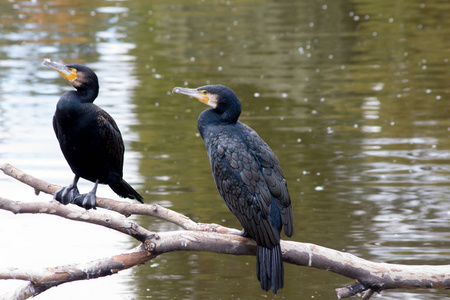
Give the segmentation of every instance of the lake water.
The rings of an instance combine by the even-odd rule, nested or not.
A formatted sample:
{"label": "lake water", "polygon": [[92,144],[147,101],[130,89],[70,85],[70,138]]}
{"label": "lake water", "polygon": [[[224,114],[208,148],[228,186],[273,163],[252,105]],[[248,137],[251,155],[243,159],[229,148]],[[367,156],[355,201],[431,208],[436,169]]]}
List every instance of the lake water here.
{"label": "lake water", "polygon": [[[450,138],[450,37],[450,3],[443,1],[343,1],[265,1],[184,1],[61,1],[11,1],[0,1],[0,164],[9,163],[33,175],[55,184],[68,185],[74,177],[61,153],[52,128],[52,118],[59,95],[72,88],[59,74],[40,65],[44,58],[87,65],[96,71],[100,81],[100,93],[96,103],[112,115],[120,127],[126,146],[124,178],[151,202],[155,202],[187,215],[196,221],[239,228],[239,224],[220,198],[213,182],[204,145],[196,127],[198,114],[207,107],[195,100],[169,92],[176,86],[196,87],[209,83],[219,83],[232,87],[242,102],[241,121],[253,127],[278,156],[288,183],[294,212],[295,233],[291,240],[308,242],[351,253],[373,261],[409,264],[448,264],[450,257]],[[141,266],[103,279],[65,284],[40,295],[38,299],[261,299],[275,297],[260,289],[256,276],[255,257],[238,257],[205,253],[170,253]],[[132,239],[109,230],[44,215],[17,215],[0,210],[0,266],[41,267],[87,261],[127,251],[137,244]],[[296,299],[336,299],[334,288],[351,284],[352,280],[332,273],[285,264],[285,287],[275,298]],[[0,196],[15,200],[30,201],[51,200],[49,195],[35,196],[33,190],[5,176],[0,176]],[[384,292],[382,299],[441,299],[450,296],[448,291],[397,290]],[[137,222],[154,231],[178,230],[177,226],[147,217],[135,217]],[[119,199],[109,188],[101,186],[97,195]],[[79,181],[82,192],[92,189],[92,182]],[[12,285],[0,282],[0,294]]]}

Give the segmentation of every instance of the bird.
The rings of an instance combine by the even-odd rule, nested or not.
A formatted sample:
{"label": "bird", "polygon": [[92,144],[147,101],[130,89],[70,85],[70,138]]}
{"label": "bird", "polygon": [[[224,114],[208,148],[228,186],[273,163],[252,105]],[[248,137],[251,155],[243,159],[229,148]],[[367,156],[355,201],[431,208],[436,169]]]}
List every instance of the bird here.
{"label": "bird", "polygon": [[[124,198],[136,199],[143,204],[143,197],[128,184],[123,178],[124,143],[119,129],[113,118],[105,111],[93,103],[99,92],[98,78],[94,71],[86,66],[78,64],[61,64],[45,58],[42,64],[57,71],[76,89],[63,94],[57,103],[53,119],[53,127],[62,152],[66,160],[75,176],[71,184],[56,191],[54,195],[54,199],[65,205],[73,203],[88,210],[96,208],[96,193],[98,184],[108,184],[115,193]],[[80,177],[95,183],[93,189],[85,194],[80,194],[77,185]]]}
{"label": "bird", "polygon": [[212,173],[218,192],[231,212],[238,220],[243,228],[242,235],[253,238],[257,245],[257,261],[256,266],[257,276],[263,290],[268,291],[272,288],[274,294],[284,286],[284,271],[280,241],[280,234],[283,227],[286,235],[290,237],[293,235],[293,215],[291,201],[286,182],[277,157],[271,149],[253,129],[237,120],[241,113],[241,104],[233,90],[223,85],[208,85],[193,89],[178,87],[174,88],[172,92],[190,96],[210,106],[199,115],[197,126],[206,147]]}

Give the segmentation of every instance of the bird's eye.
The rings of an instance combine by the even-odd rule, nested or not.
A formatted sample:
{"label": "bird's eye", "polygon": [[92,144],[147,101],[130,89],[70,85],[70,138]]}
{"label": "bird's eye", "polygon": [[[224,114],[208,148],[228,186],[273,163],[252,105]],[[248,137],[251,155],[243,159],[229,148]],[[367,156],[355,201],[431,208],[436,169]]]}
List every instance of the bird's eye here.
{"label": "bird's eye", "polygon": [[207,91],[205,90],[203,90],[202,93],[203,95],[207,95]]}

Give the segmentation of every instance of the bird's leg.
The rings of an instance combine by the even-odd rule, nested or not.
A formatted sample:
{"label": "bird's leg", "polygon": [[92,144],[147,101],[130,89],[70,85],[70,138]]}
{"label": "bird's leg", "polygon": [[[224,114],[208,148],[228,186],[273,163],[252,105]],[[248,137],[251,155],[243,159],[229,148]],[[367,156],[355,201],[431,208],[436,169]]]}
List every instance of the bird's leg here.
{"label": "bird's leg", "polygon": [[80,177],[77,175],[75,175],[73,182],[68,186],[67,187],[63,187],[56,191],[54,195],[54,199],[63,204],[66,205],[73,202],[76,197],[79,196],[79,192],[77,186],[78,181]]}
{"label": "bird's leg", "polygon": [[96,193],[99,180],[96,180],[96,181],[93,188],[89,193],[80,195],[75,198],[73,203],[88,210],[91,209],[96,209]]}

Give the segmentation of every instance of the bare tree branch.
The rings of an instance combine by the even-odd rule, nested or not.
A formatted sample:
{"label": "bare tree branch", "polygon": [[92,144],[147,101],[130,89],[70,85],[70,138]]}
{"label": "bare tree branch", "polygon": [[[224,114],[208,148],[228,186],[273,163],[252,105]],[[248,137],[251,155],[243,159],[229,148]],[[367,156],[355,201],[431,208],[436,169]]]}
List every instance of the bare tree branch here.
{"label": "bare tree branch", "polygon": [[288,241],[282,241],[282,245],[284,261],[303,266],[307,266],[329,271],[357,280],[357,283],[349,287],[336,289],[337,294],[341,298],[351,297],[366,290],[372,290],[376,292],[389,289],[408,288],[426,288],[445,289],[450,287],[450,265],[442,265],[438,266],[426,265],[405,265],[397,264],[379,263],[368,261],[351,254],[330,249],[312,244],[301,243]]}
{"label": "bare tree branch", "polygon": [[[148,204],[141,204],[122,201],[117,201],[110,199],[97,197],[96,205],[98,207],[117,212],[127,217],[131,215],[143,215],[152,216],[175,224],[186,230],[212,231],[224,233],[236,231],[216,224],[208,224],[196,223],[186,216],[177,212],[152,203]],[[5,174],[33,188],[37,195],[41,192],[53,195],[60,187],[60,186],[48,183],[41,179],[32,176],[16,168],[9,164],[3,164],[0,168]]]}
{"label": "bare tree branch", "polygon": [[[13,279],[28,280],[30,284],[16,291],[17,299],[23,299],[42,292],[51,287],[70,281],[102,277],[144,263],[161,254],[176,251],[199,251],[238,255],[256,255],[256,243],[251,239],[236,235],[224,234],[237,230],[213,224],[198,224],[185,216],[166,208],[153,204],[135,204],[115,201],[110,199],[97,198],[97,206],[118,212],[125,216],[136,214],[153,216],[176,224],[186,230],[156,233],[145,229],[135,222],[117,215],[111,215],[103,211],[87,211],[73,205],[65,206],[56,201],[27,203],[0,198],[0,208],[15,213],[41,213],[55,215],[76,221],[80,221],[107,227],[131,236],[142,243],[139,247],[129,252],[83,264],[76,264],[37,271],[8,268],[0,269],[0,279]],[[330,271],[356,280],[356,283],[350,286],[336,289],[338,297],[343,298],[350,297],[366,291],[363,298],[370,299],[373,294],[387,289],[408,288],[425,288],[446,289],[450,288],[450,265],[433,266],[427,265],[407,265],[378,263],[365,260],[348,253],[341,252],[312,244],[288,241],[281,241],[283,260],[288,263]],[[9,165],[2,165],[0,169],[6,174],[32,187],[38,192],[54,193],[59,187],[33,177]]]}
{"label": "bare tree branch", "polygon": [[89,211],[77,207],[73,205],[69,206],[62,205],[58,202],[54,200],[47,202],[34,202],[30,203],[10,200],[0,197],[0,209],[8,210],[16,214],[21,214],[28,213],[35,214],[39,213],[55,215],[77,221],[85,222],[100,225],[127,234],[140,241],[144,242],[150,234],[150,232],[136,223],[127,219],[115,217],[109,214],[96,211]]}
{"label": "bare tree branch", "polygon": [[29,284],[22,287],[12,295],[8,295],[9,299],[26,299],[41,293],[52,287],[65,283],[78,280],[92,279],[111,275],[123,270],[145,263],[151,258],[151,254],[147,251],[140,249],[136,249],[131,252],[97,260],[88,263],[78,264],[74,264],[37,270],[32,269],[28,270],[12,268],[0,268],[0,279],[16,279],[29,281]]}

